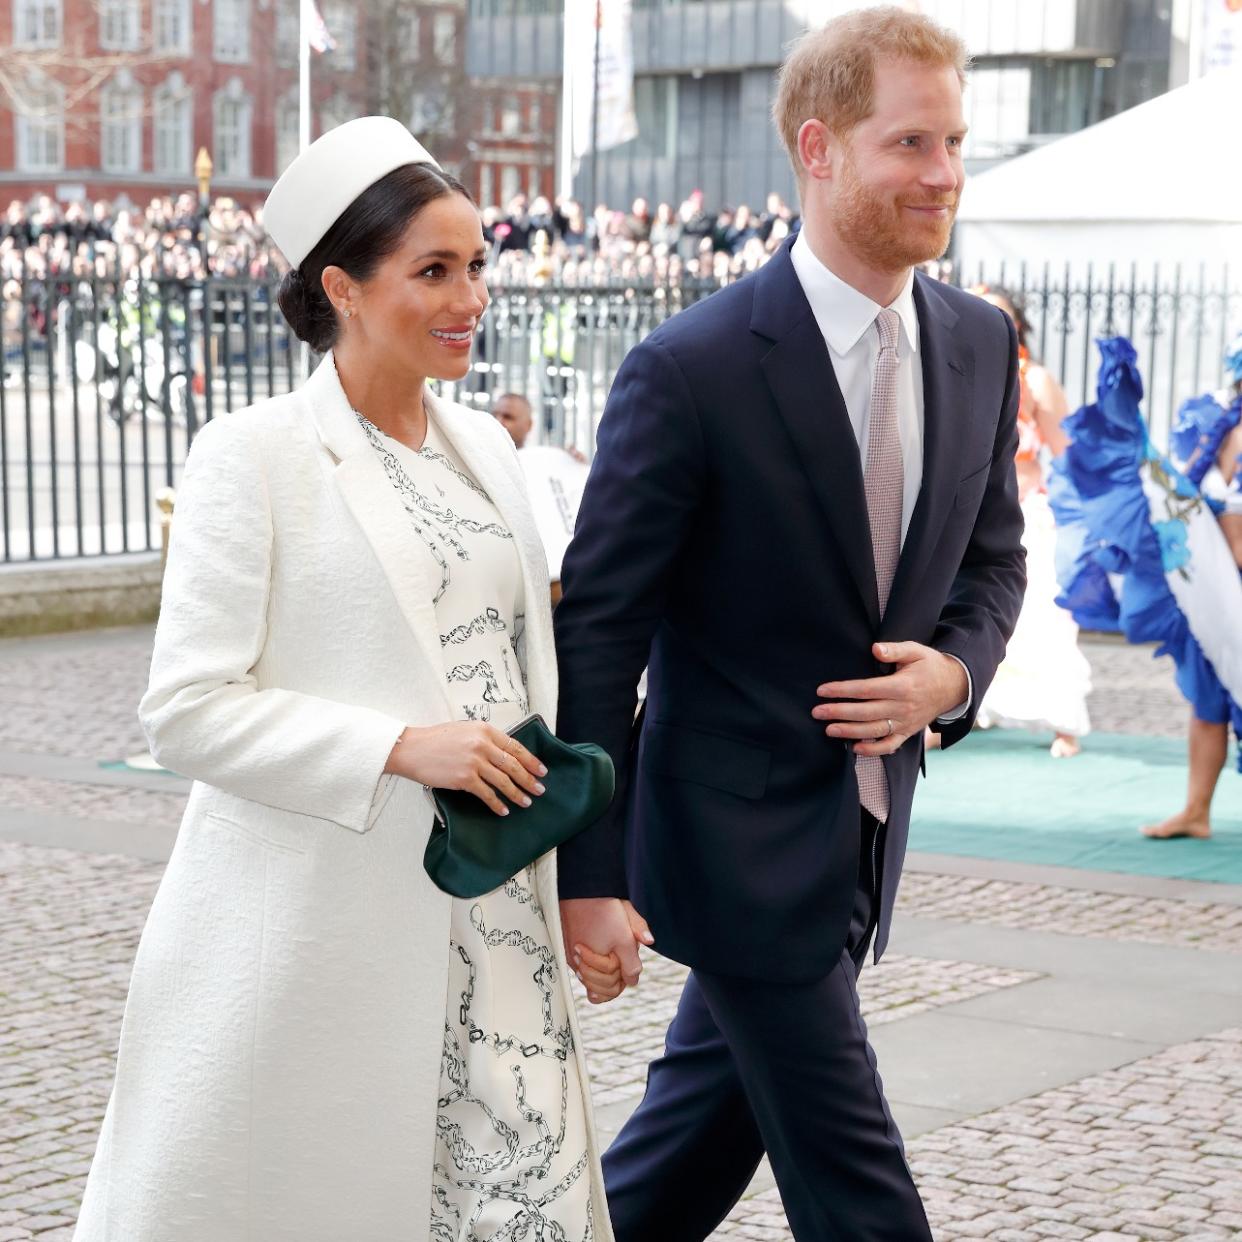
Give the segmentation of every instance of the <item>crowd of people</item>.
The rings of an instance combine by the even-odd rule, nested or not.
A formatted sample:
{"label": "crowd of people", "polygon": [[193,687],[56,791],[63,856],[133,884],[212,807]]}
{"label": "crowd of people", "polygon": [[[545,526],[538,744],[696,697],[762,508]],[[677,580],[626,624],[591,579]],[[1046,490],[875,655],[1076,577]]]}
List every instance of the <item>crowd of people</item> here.
{"label": "crowd of people", "polygon": [[189,193],[154,197],[144,208],[105,201],[60,203],[48,195],[39,195],[27,203],[11,200],[0,223],[0,273],[5,281],[27,279],[111,277],[120,272],[152,278],[200,279],[204,272],[204,248],[211,273],[218,276],[264,278],[284,271],[263,228],[261,210],[249,210],[227,196],[214,199],[202,224],[196,197]]}
{"label": "crowd of people", "polygon": [[[674,283],[687,278],[726,282],[760,266],[793,230],[798,216],[779,194],[769,193],[762,213],[745,204],[709,212],[702,191],[695,190],[678,207],[637,197],[626,212],[601,203],[589,217],[576,199],[516,196],[504,207],[484,207],[484,235],[493,248],[493,279],[501,283],[553,280],[571,284],[617,280]],[[264,229],[261,208],[249,209],[228,196],[214,199],[203,222],[194,193],[156,196],[145,207],[104,201],[60,203],[45,193],[27,202],[12,200],[0,220],[0,277],[3,281],[110,278],[119,272],[153,278],[202,279],[205,268],[217,277],[263,279],[282,276],[285,264]]]}
{"label": "crowd of people", "polygon": [[660,283],[674,283],[685,278],[725,282],[759,268],[796,227],[798,216],[777,192],[768,193],[763,212],[755,213],[747,204],[708,211],[702,190],[695,190],[676,207],[665,201],[654,206],[644,197],[635,198],[627,212],[601,203],[589,218],[577,199],[515,196],[504,209],[493,206],[483,208],[484,233],[494,250],[496,279],[519,282],[552,278],[568,283],[581,283],[586,279],[651,280]]}

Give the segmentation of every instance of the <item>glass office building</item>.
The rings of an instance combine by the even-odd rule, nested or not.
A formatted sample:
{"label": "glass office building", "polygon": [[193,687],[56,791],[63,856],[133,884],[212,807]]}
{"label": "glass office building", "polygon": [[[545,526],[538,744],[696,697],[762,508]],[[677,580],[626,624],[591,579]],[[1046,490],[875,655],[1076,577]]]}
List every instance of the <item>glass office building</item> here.
{"label": "glass office building", "polygon": [[[792,197],[794,178],[768,115],[783,48],[800,33],[859,3],[824,0],[634,0],[633,38],[638,138],[601,155],[598,170],[599,198],[624,205],[636,196],[676,202],[698,187],[712,206],[745,202],[760,208],[769,189]],[[1169,0],[923,0],[921,11],[961,33],[976,58],[966,102],[971,133],[967,146],[968,166],[976,170],[1146,100],[1168,88],[1172,36]],[[468,0],[467,72],[503,87],[506,80],[560,82],[562,0]],[[592,176],[588,157],[575,180],[576,196],[584,198]]]}

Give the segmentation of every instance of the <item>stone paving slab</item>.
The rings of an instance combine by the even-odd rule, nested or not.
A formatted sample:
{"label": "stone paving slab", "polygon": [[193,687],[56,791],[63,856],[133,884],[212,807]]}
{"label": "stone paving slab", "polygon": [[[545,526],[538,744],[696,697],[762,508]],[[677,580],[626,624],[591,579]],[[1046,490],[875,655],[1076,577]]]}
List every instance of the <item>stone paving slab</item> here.
{"label": "stone paving slab", "polygon": [[154,766],[149,753],[136,752],[121,760],[104,760],[30,752],[10,751],[0,748],[0,776],[19,779],[34,778],[63,782],[117,787],[188,795],[194,782]]}
{"label": "stone paving slab", "polygon": [[[941,1129],[907,1144],[908,1156],[938,1242],[992,1239],[996,1242],[1039,1242],[1051,1238],[1099,1242],[1236,1239],[1242,1236],[1242,1029],[1229,1029]],[[775,1189],[744,1200],[714,1236],[756,1242],[793,1242]]]}
{"label": "stone paving slab", "polygon": [[[579,1007],[584,1042],[589,1050],[594,1101],[598,1107],[621,1103],[636,1104],[645,1089],[647,1064],[662,1052],[665,1031],[674,1014],[687,971],[683,965],[646,953],[641,984],[607,1005],[593,1006],[580,998]],[[965,962],[937,960],[889,953],[878,966],[869,965],[861,977],[860,993],[862,1012],[869,1026],[882,1025],[1041,978],[1038,973]]]}
{"label": "stone paving slab", "polygon": [[175,828],[180,822],[188,796],[183,793],[30,777],[0,776],[0,808],[38,811],[109,822],[132,823],[163,823]]}

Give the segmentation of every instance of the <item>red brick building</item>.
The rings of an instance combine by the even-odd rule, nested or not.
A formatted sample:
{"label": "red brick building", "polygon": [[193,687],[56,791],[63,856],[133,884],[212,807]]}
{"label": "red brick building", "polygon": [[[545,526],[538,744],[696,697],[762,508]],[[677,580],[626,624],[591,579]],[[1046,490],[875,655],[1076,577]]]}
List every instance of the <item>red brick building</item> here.
{"label": "red brick building", "polygon": [[[11,0],[0,4],[0,64],[13,88],[0,103],[0,202],[46,192],[62,200],[128,197],[136,203],[195,187],[193,167],[198,149],[207,148],[214,163],[212,194],[228,194],[247,204],[258,202],[298,149],[298,0]],[[425,4],[321,0],[320,11],[337,47],[325,55],[312,54],[313,136],[366,111],[411,112],[404,118],[447,165],[470,175],[470,147],[460,128],[472,124],[471,108],[454,106],[461,83],[463,0]]]}
{"label": "red brick building", "polygon": [[559,123],[559,91],[557,86],[538,82],[494,81],[479,85],[479,105],[473,131],[468,185],[481,206],[505,206],[517,192],[532,198],[541,194],[551,199],[555,196],[555,177]]}

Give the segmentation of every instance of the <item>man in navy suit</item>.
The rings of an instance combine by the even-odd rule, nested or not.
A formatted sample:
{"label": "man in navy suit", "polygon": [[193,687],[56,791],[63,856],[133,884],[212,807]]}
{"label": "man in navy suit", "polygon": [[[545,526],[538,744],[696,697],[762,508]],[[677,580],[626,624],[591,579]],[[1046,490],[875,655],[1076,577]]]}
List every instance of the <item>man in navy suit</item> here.
{"label": "man in navy suit", "polygon": [[[954,35],[907,11],[887,7],[848,14],[799,40],[782,68],[774,115],[799,177],[804,227],[762,270],[670,319],[627,356],[610,394],[555,617],[561,673],[560,733],[604,744],[618,768],[618,792],[608,816],[560,850],[561,915],[568,948],[596,1000],[638,981],[637,939],[693,968],[642,1102],[604,1159],[610,1208],[619,1242],[699,1242],[730,1211],[766,1151],[798,1242],[930,1239],[928,1224],[887,1105],[858,1005],[856,979],[871,943],[877,960],[887,941],[927,725],[949,745],[966,735],[1017,618],[1025,580],[1014,466],[1018,388],[1016,343],[1009,319],[982,300],[922,277],[914,268],[945,251],[962,184],[964,47]],[[636,684],[649,664],[646,713],[635,723]],[[593,954],[618,956],[612,977]]]}

